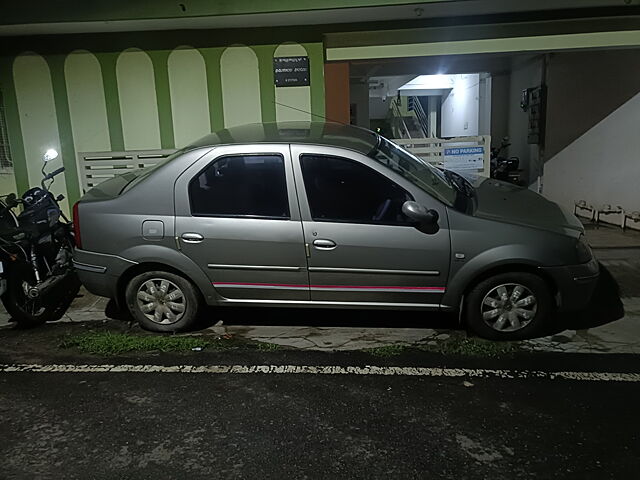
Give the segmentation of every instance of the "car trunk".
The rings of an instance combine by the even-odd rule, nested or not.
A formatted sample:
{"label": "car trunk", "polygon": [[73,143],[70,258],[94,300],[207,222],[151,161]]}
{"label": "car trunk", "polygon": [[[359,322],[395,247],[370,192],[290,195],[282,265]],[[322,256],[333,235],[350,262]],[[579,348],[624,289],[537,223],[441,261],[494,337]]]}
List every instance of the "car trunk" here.
{"label": "car trunk", "polygon": [[82,197],[80,201],[81,202],[101,201],[118,197],[124,190],[130,184],[147,173],[145,168],[116,176],[110,179],[104,181],[87,191]]}

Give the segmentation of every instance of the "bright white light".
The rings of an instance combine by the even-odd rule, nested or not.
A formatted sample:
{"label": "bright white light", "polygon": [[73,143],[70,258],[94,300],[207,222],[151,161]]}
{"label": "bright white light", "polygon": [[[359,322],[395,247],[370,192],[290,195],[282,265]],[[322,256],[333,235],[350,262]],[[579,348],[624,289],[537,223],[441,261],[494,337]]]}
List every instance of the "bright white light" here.
{"label": "bright white light", "polygon": [[58,152],[54,149],[48,149],[45,153],[43,159],[44,157],[44,161],[47,162],[52,160],[58,157]]}
{"label": "bright white light", "polygon": [[439,74],[435,75],[421,75],[415,78],[401,87],[400,90],[421,89],[448,89],[452,88],[455,81],[456,75]]}

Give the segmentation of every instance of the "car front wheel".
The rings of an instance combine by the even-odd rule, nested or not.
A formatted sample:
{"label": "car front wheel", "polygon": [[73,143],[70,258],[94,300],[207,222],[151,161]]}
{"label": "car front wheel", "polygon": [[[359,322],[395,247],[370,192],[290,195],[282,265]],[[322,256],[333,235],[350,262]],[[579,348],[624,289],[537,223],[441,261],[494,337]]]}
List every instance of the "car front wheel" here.
{"label": "car front wheel", "polygon": [[488,278],[480,282],[472,288],[466,298],[464,314],[468,327],[476,334],[481,337],[494,340],[519,340],[533,337],[542,331],[545,323],[553,310],[553,298],[548,286],[543,279],[536,275],[525,272],[502,273]]}
{"label": "car front wheel", "polygon": [[186,330],[195,324],[201,305],[200,294],[191,282],[180,276],[169,272],[159,271],[150,271],[138,275],[131,279],[126,288],[125,295],[128,308],[132,315],[140,324],[145,329],[158,332],[174,332]]}

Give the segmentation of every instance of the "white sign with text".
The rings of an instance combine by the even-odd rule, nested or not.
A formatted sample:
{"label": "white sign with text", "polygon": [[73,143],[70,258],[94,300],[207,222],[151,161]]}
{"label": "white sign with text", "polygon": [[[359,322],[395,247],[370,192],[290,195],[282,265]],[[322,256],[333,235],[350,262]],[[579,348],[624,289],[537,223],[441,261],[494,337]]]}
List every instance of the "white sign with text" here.
{"label": "white sign with text", "polygon": [[472,147],[452,147],[444,148],[443,154],[444,160],[444,168],[454,170],[482,170],[484,166],[484,146],[474,146]]}

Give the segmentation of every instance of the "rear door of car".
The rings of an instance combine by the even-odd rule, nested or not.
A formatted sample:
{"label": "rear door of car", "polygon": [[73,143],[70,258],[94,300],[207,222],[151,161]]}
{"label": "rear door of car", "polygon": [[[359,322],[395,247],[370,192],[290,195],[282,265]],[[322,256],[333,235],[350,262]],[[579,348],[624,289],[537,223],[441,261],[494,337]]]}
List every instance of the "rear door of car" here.
{"label": "rear door of car", "polygon": [[[437,309],[445,291],[449,268],[450,244],[446,207],[405,179],[365,156],[356,152],[327,146],[292,145],[292,158],[303,223],[305,241],[308,246],[308,264],[310,281],[311,299],[318,302],[427,307]],[[426,233],[415,228],[400,210],[406,200],[413,200],[439,213],[438,225],[432,232]]]}
{"label": "rear door of car", "polygon": [[177,179],[175,186],[176,214],[176,242],[180,250],[196,262],[205,271],[216,290],[223,297],[236,301],[303,301],[309,299],[308,277],[301,221],[293,180],[289,146],[277,145],[220,146],[194,164]]}

